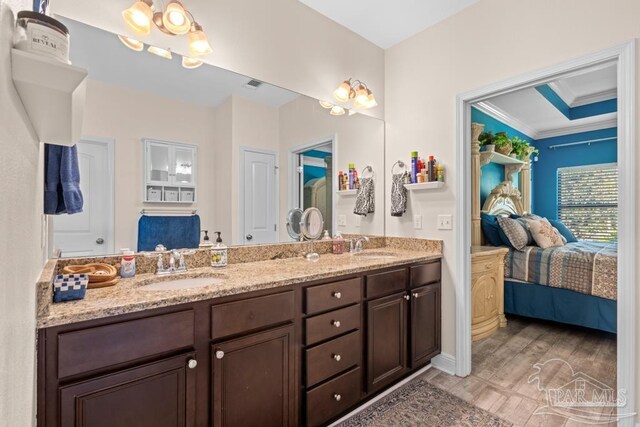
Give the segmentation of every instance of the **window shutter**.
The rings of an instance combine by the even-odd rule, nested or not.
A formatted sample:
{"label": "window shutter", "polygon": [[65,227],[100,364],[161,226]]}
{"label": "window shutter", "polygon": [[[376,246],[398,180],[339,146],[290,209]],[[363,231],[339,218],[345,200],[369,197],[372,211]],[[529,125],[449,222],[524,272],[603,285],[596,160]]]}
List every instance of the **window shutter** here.
{"label": "window shutter", "polygon": [[575,235],[579,239],[601,241],[617,241],[618,176],[616,164],[601,164],[598,165],[562,168],[558,169],[558,217]]}

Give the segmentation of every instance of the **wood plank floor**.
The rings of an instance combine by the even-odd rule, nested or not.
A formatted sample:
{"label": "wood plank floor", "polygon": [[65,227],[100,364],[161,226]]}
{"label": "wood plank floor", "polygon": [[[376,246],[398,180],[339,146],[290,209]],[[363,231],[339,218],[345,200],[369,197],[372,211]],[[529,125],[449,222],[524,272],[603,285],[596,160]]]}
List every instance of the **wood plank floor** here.
{"label": "wood plank floor", "polygon": [[[540,368],[540,383],[547,387],[559,387],[571,381],[573,372],[581,372],[616,390],[616,335],[608,333],[526,318],[509,317],[507,326],[488,338],[473,343],[472,375],[464,378],[449,375],[436,369],[430,369],[424,376],[431,383],[511,422],[516,426],[546,426],[573,427],[581,424],[556,415],[534,414],[547,405],[546,393],[538,389],[538,381],[529,382],[530,377],[536,373],[534,364],[549,362]],[[609,409],[601,409],[602,414],[612,413]]]}

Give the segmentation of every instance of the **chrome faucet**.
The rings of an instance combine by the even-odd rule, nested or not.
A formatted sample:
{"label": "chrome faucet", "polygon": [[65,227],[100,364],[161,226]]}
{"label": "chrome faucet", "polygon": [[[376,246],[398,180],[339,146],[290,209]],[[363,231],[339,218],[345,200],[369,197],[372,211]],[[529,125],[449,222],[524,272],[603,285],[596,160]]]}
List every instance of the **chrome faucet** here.
{"label": "chrome faucet", "polygon": [[351,240],[350,245],[350,250],[351,254],[357,254],[362,252],[363,248],[363,242],[369,242],[369,238],[366,236],[361,236],[359,237]]}
{"label": "chrome faucet", "polygon": [[[169,261],[169,267],[167,268],[164,267],[164,254],[167,253],[166,248],[162,245],[158,245],[155,249],[155,253],[158,254],[158,259],[157,264],[156,275],[164,275],[183,272],[187,271],[186,265],[184,257],[185,254],[192,254],[196,251],[179,251],[176,249],[169,251],[170,256]],[[176,267],[176,259],[178,263],[178,267]]]}

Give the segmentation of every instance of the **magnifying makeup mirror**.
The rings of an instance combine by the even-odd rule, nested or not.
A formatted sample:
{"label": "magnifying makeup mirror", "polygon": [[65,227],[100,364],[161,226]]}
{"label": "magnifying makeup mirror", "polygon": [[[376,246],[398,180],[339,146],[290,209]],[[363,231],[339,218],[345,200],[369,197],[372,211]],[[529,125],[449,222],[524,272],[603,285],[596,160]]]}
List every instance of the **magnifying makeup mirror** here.
{"label": "magnifying makeup mirror", "polygon": [[319,261],[319,255],[315,251],[313,242],[321,236],[324,225],[323,217],[321,211],[313,206],[303,211],[300,222],[300,232],[304,239],[307,239],[310,243],[309,251],[306,256],[307,260],[314,262]]}
{"label": "magnifying makeup mirror", "polygon": [[289,236],[293,239],[298,241],[302,240],[301,233],[301,224],[303,212],[300,208],[293,208],[288,212],[286,225]]}

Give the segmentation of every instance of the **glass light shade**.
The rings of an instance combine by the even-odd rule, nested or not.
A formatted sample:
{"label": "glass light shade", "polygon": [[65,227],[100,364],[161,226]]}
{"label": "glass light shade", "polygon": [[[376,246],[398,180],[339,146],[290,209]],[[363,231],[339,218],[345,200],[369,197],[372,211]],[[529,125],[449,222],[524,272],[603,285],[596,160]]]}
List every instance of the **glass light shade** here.
{"label": "glass light shade", "polygon": [[167,5],[162,17],[162,21],[165,28],[171,33],[177,35],[183,35],[188,33],[191,27],[191,23],[184,8],[180,2],[176,1],[172,1]]}
{"label": "glass light shade", "polygon": [[341,102],[346,102],[349,100],[351,92],[351,88],[350,81],[348,80],[342,83],[333,93],[335,98]]}
{"label": "glass light shade", "polygon": [[345,110],[343,107],[336,105],[335,105],[331,108],[330,113],[331,115],[338,116],[343,115],[345,114]]}
{"label": "glass light shade", "polygon": [[323,108],[327,109],[331,109],[334,105],[326,101],[320,100],[319,99],[319,103]]}
{"label": "glass light shade", "polygon": [[378,104],[373,94],[369,89],[368,92],[367,100],[364,105],[364,108],[368,109],[371,108],[376,107]]}
{"label": "glass light shade", "polygon": [[131,7],[123,11],[122,14],[124,20],[134,32],[144,35],[148,35],[151,30],[151,24],[153,13],[150,6],[143,1],[136,1]]}
{"label": "glass light shade", "polygon": [[209,43],[206,35],[199,24],[194,23],[191,28],[191,30],[188,34],[189,49],[191,54],[194,56],[206,55],[212,52],[212,49]]}
{"label": "glass light shade", "polygon": [[203,63],[203,61],[199,59],[183,56],[182,59],[182,66],[187,69],[194,69],[200,67]]}
{"label": "glass light shade", "polygon": [[156,55],[166,59],[172,59],[172,55],[170,50],[163,49],[155,46],[149,46],[148,51],[149,52]]}
{"label": "glass light shade", "polygon": [[123,44],[129,48],[135,51],[139,52],[143,50],[144,48],[144,43],[141,42],[135,39],[128,37],[129,36],[118,35],[118,37]]}
{"label": "glass light shade", "polygon": [[368,89],[364,86],[363,85],[359,85],[355,93],[355,99],[354,106],[359,107],[365,107],[366,104],[368,99]]}

